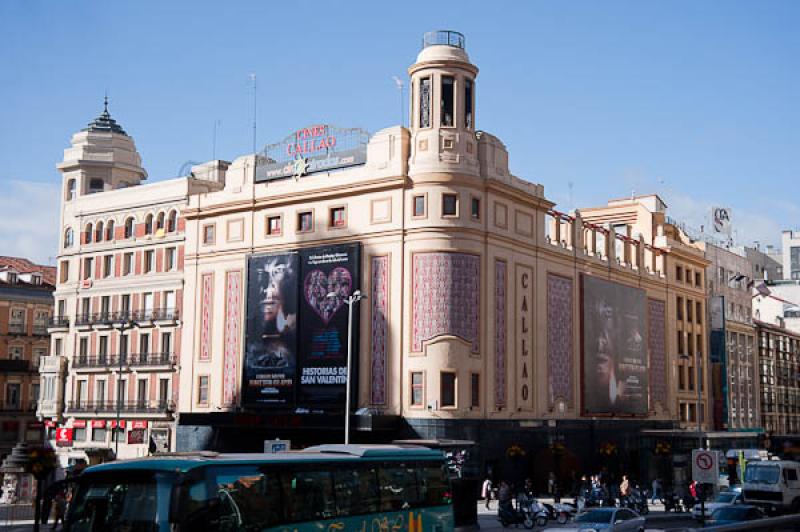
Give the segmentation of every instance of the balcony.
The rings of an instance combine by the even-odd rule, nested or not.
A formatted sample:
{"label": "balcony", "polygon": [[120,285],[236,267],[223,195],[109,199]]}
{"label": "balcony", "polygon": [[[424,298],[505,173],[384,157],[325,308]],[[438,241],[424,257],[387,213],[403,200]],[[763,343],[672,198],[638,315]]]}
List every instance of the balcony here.
{"label": "balcony", "polygon": [[33,335],[36,336],[47,336],[49,333],[48,326],[44,324],[34,324],[33,329]]}
{"label": "balcony", "polygon": [[149,367],[158,367],[162,366],[171,367],[175,365],[176,361],[174,354],[170,352],[164,353],[137,353],[129,355],[127,362],[127,366],[140,368]]}
{"label": "balcony", "polygon": [[63,316],[51,316],[48,321],[48,328],[52,330],[59,329],[68,329],[70,324],[69,317]]}
{"label": "balcony", "polygon": [[178,309],[172,308],[160,308],[152,311],[152,317],[153,321],[162,326],[175,325],[178,323],[180,317]]}
{"label": "balcony", "polygon": [[0,373],[22,373],[37,372],[32,367],[29,360],[0,359]]}
{"label": "balcony", "polygon": [[8,330],[8,335],[26,335],[26,327],[25,323],[9,323]]}
{"label": "balcony", "polygon": [[0,411],[5,413],[9,412],[20,413],[35,413],[37,408],[37,401],[29,401],[25,402],[21,401],[17,401],[15,402],[0,402]]}
{"label": "balcony", "polygon": [[40,357],[40,373],[55,373],[60,374],[64,372],[64,368],[66,361],[65,357],[53,355]]}
{"label": "balcony", "polygon": [[86,330],[90,329],[93,321],[93,314],[86,313],[84,314],[79,314],[75,316],[75,320],[74,324],[77,329],[82,330]]}
{"label": "balcony", "polygon": [[47,418],[60,417],[63,409],[63,404],[62,400],[51,399],[47,400],[40,400],[38,404],[37,416],[45,417]]}
{"label": "balcony", "polygon": [[[140,401],[126,401],[119,404],[119,412],[122,414],[164,414],[171,415],[175,410],[175,402],[167,400],[165,401],[159,400],[144,400]],[[99,414],[116,414],[118,403],[113,401],[69,401],[67,409],[70,414],[86,414],[90,413]]]}
{"label": "balcony", "polygon": [[160,369],[167,368],[172,369],[176,362],[176,358],[173,352],[167,352],[165,353],[140,353],[117,355],[119,354],[91,356],[83,356],[79,355],[73,358],[72,367],[78,370],[103,370],[107,371],[121,368],[126,369],[134,367],[139,368],[149,368]]}

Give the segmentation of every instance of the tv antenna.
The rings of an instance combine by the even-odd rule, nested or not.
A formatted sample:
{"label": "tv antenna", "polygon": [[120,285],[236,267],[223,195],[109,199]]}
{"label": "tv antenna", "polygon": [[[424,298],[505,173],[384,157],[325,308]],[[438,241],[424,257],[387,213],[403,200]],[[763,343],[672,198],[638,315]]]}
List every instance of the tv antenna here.
{"label": "tv antenna", "polygon": [[404,102],[404,98],[403,94],[404,90],[404,83],[401,79],[396,76],[392,76],[399,94],[400,110],[400,115],[401,119],[400,123],[401,127],[405,127],[405,123]]}
{"label": "tv antenna", "polygon": [[250,73],[248,78],[252,81],[253,99],[253,119],[252,147],[252,151],[255,155],[256,151],[257,122],[257,77],[255,73]]}

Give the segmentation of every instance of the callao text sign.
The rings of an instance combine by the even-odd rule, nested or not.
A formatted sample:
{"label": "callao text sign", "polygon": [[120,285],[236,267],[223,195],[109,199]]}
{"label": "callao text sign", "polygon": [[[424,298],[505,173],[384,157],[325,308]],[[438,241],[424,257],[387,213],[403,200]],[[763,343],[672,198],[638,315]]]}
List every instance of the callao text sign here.
{"label": "callao text sign", "polygon": [[73,428],[58,428],[56,431],[56,443],[58,447],[72,446],[73,438]]}
{"label": "callao text sign", "polygon": [[698,483],[717,484],[719,480],[719,464],[717,451],[705,450],[692,450],[692,479]]}

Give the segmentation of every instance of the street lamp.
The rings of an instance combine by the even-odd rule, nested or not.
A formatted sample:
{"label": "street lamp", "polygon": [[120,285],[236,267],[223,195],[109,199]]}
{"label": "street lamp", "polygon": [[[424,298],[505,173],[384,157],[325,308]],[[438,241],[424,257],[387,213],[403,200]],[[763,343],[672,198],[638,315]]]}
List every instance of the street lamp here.
{"label": "street lamp", "polygon": [[121,404],[124,397],[121,393],[121,389],[123,365],[127,358],[128,352],[128,348],[126,338],[124,334],[126,328],[131,329],[135,326],[135,322],[127,316],[119,323],[120,345],[118,356],[118,363],[119,361],[116,391],[116,425],[112,430],[112,436],[115,442],[115,459],[119,459],[119,450],[121,411]]}
{"label": "street lamp", "polygon": [[[351,377],[352,355],[352,325],[353,307],[355,303],[359,303],[361,300],[367,298],[359,290],[355,290],[352,294],[343,299],[348,306],[348,326],[347,349],[347,363],[346,386],[345,411],[345,434],[344,443],[349,445],[349,436],[351,392]],[[327,298],[337,298],[340,296],[335,292],[331,292],[327,294]]]}

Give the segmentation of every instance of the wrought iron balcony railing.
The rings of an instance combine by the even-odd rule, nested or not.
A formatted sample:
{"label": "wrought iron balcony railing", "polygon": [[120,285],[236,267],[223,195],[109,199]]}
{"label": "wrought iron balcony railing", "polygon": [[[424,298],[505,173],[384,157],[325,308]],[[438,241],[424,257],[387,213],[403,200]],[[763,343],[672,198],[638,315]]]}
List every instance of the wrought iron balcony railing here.
{"label": "wrought iron balcony railing", "polygon": [[[175,405],[173,401],[169,400],[143,400],[139,401],[124,401],[119,404],[119,409],[120,413],[129,414],[163,413],[171,413],[175,411]],[[78,401],[68,401],[67,409],[71,413],[101,413],[108,414],[117,412],[118,407],[118,403],[112,400],[104,401]]]}
{"label": "wrought iron balcony railing", "polygon": [[127,367],[159,366],[164,365],[174,365],[176,362],[176,358],[173,352],[148,352],[150,353],[118,354],[114,354],[91,356],[84,356],[78,355],[73,358],[72,365],[75,368],[107,368],[112,369],[120,366]]}
{"label": "wrought iron balcony railing", "polygon": [[69,327],[70,321],[68,317],[64,316],[51,316],[48,321],[48,326],[55,328],[64,328]]}

